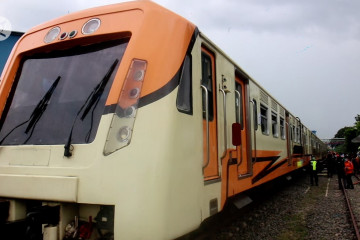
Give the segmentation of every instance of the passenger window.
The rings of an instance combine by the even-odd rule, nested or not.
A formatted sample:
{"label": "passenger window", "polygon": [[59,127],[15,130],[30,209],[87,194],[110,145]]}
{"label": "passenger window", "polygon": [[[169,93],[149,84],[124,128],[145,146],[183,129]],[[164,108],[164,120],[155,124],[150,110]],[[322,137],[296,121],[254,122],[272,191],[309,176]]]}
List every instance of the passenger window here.
{"label": "passenger window", "polygon": [[261,123],[261,125],[262,133],[267,135],[269,134],[268,125],[268,108],[261,104],[260,107]]}
{"label": "passenger window", "polygon": [[280,134],[282,139],[285,139],[285,124],[283,123],[285,123],[283,118],[280,117]]}
{"label": "passenger window", "polygon": [[[208,53],[202,52],[202,77],[201,84],[207,88],[208,94],[208,115],[209,121],[212,121],[214,116],[213,105],[214,107],[213,98],[213,87],[212,85],[213,73],[211,57],[207,54]],[[206,108],[205,103],[206,102],[205,98],[205,94],[206,93],[202,92],[202,99],[203,109],[205,109]],[[205,110],[203,112],[203,118],[206,119]]]}
{"label": "passenger window", "polygon": [[187,114],[192,115],[193,111],[192,104],[192,70],[191,66],[192,64],[191,55],[190,57],[188,53],[185,58],[182,68],[179,81],[179,85],[177,98],[176,102],[177,108],[179,111]]}
{"label": "passenger window", "polygon": [[278,127],[277,114],[273,112],[272,113],[272,132],[274,137],[278,137]]}
{"label": "passenger window", "polygon": [[292,139],[295,143],[296,141],[296,136],[295,127],[296,126],[292,125],[292,131],[291,129],[292,133]]}
{"label": "passenger window", "polygon": [[235,88],[236,86],[235,99],[235,105],[236,119],[236,123],[240,123],[242,128],[243,128],[243,111],[242,94],[242,86],[240,84],[236,83]]}
{"label": "passenger window", "polygon": [[300,129],[298,125],[296,128],[296,135],[297,137],[296,142],[300,143]]}

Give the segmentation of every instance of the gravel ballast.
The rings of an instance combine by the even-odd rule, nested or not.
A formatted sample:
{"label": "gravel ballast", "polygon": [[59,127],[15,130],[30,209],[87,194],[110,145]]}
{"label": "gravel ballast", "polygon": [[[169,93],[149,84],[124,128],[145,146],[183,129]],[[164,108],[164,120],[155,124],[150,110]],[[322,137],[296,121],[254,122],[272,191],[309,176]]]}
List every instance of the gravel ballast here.
{"label": "gravel ballast", "polygon": [[[243,209],[229,211],[209,224],[202,227],[203,233],[189,239],[194,239],[241,240],[239,239],[268,240],[278,239],[283,240],[297,239],[326,240],[351,240],[356,238],[352,225],[350,223],[350,218],[342,191],[339,190],[338,179],[336,175],[329,179],[325,174],[320,174],[319,179],[319,186],[311,186],[309,177],[306,172],[302,171],[290,180],[282,183],[276,182],[276,187],[268,188],[261,194],[257,196],[255,201]],[[348,189],[350,199],[356,199],[357,203],[353,203],[355,214],[360,220],[360,187],[357,183],[354,189]],[[352,179],[356,182],[355,178]]]}

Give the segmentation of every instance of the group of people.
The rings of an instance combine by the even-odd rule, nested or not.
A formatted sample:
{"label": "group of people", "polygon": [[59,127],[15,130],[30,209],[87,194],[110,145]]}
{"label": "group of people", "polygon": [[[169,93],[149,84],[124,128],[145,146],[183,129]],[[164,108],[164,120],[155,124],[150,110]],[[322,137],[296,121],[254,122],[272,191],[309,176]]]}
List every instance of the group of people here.
{"label": "group of people", "polygon": [[[326,159],[327,173],[328,177],[331,178],[335,172],[338,175],[339,189],[342,189],[343,183],[346,189],[353,189],[354,185],[352,181],[352,175],[360,173],[360,151],[356,154],[351,154],[347,155],[343,154],[339,154],[334,152],[329,152]],[[318,185],[318,174],[320,167],[320,163],[312,156],[309,166],[310,176],[310,181],[311,185]]]}

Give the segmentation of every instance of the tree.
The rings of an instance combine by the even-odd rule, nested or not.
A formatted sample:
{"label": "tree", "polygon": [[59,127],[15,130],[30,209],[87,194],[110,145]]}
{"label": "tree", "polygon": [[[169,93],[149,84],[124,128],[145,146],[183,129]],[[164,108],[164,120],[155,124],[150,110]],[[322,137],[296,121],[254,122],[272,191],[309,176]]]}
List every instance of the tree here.
{"label": "tree", "polygon": [[346,129],[344,134],[345,138],[345,151],[348,153],[353,153],[357,152],[357,148],[358,144],[352,143],[351,140],[357,136],[357,132],[358,132],[356,128],[354,127]]}
{"label": "tree", "polygon": [[354,126],[350,127],[344,127],[338,130],[339,131],[335,134],[334,138],[343,138],[345,139],[344,144],[339,144],[339,141],[338,141],[334,139],[331,140],[330,143],[332,147],[335,147],[335,151],[339,152],[348,153],[354,153],[358,151],[359,144],[357,143],[353,143],[350,141],[359,135],[360,135],[360,115],[357,115],[357,117],[355,117],[356,122],[355,122]]}
{"label": "tree", "polygon": [[[340,129],[339,129],[337,133],[335,134],[334,138],[345,138],[345,131],[349,129],[353,129],[355,127],[344,127]],[[359,126],[360,128],[360,125]]]}
{"label": "tree", "polygon": [[359,134],[360,136],[360,121],[358,121],[355,123],[355,127],[357,131],[356,133],[358,137]]}

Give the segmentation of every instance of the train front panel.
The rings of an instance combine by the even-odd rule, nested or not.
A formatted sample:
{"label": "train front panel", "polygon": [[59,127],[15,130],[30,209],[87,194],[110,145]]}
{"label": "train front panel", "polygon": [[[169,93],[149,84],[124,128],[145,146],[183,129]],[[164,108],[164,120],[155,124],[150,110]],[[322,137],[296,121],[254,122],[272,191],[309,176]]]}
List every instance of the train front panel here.
{"label": "train front panel", "polygon": [[183,234],[197,227],[202,220],[200,194],[203,182],[201,164],[202,152],[193,154],[195,148],[201,148],[201,120],[197,126],[185,107],[175,108],[179,98],[177,89],[185,67],[191,67],[186,57],[191,51],[191,42],[197,37],[194,25],[174,14],[150,2],[113,5],[71,14],[36,27],[24,35],[15,47],[2,74],[0,102],[1,117],[0,128],[0,191],[1,203],[7,210],[1,213],[5,220],[4,235],[25,240],[28,236],[56,235],[56,239],[71,236],[71,229],[93,228],[94,239],[113,235],[115,239],[170,239]]}

